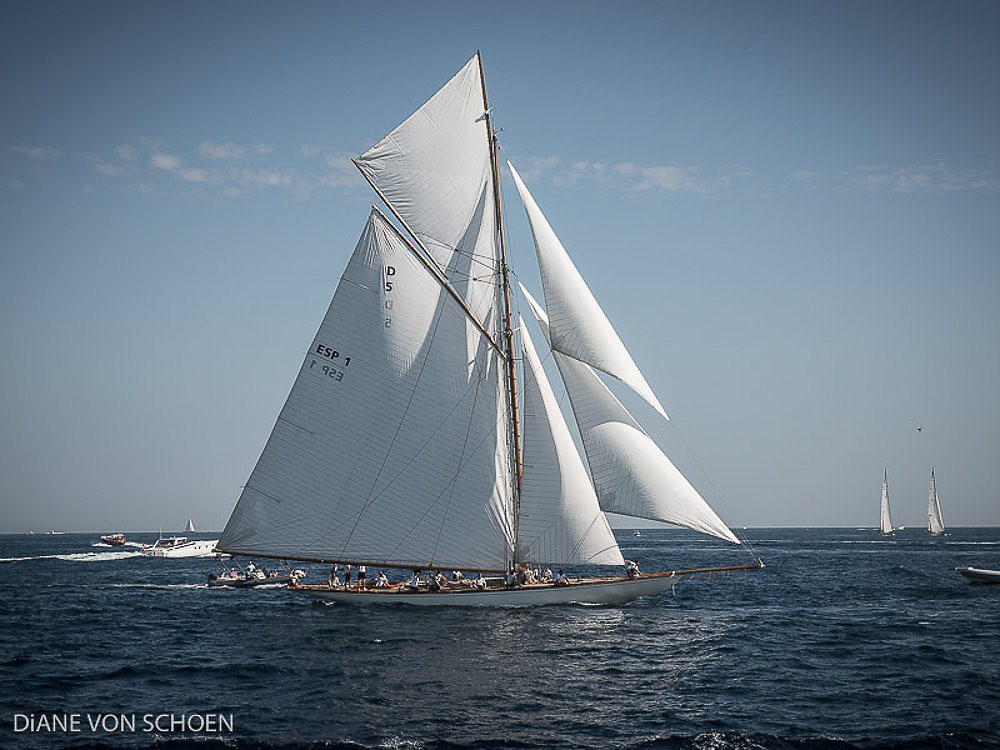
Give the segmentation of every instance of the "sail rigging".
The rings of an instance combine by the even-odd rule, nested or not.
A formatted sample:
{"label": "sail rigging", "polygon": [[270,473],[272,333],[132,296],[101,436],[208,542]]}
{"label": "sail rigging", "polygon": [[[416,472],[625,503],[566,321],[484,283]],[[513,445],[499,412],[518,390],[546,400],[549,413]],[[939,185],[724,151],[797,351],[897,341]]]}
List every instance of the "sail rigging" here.
{"label": "sail rigging", "polygon": [[[373,208],[271,434],[223,532],[218,550],[247,555],[411,568],[513,571],[526,562],[560,565],[622,565],[624,560],[605,513],[613,512],[675,523],[737,544],[741,543],[598,377],[594,367],[626,383],[666,419],[665,411],[513,167],[511,171],[531,226],[548,314],[524,291],[567,388],[586,457],[581,456],[523,320],[515,328],[494,129],[487,100],[479,53],[410,117],[353,162],[400,225]],[[623,601],[665,590],[677,576],[668,572],[644,577],[641,586],[611,588],[584,596],[587,601]]]}
{"label": "sail rigging", "polygon": [[[602,381],[590,366],[553,350],[554,358],[569,396],[602,510],[644,519],[662,521],[682,526],[738,544],[738,539]],[[548,317],[540,305],[522,285],[521,291],[546,338],[550,336]]]}

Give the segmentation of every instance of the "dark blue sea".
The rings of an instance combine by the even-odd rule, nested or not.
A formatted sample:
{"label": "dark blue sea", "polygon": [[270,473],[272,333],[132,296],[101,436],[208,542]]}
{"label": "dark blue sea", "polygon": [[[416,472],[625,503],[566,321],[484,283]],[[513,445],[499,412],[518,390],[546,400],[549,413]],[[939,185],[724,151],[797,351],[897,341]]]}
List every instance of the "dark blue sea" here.
{"label": "dark blue sea", "polygon": [[[98,535],[0,535],[0,748],[311,748],[473,750],[491,748],[750,749],[1000,748],[1000,586],[972,586],[954,570],[959,565],[1000,568],[1000,528],[954,530],[934,540],[913,529],[884,540],[868,529],[750,529],[743,532],[767,564],[761,572],[688,578],[669,594],[619,607],[557,606],[524,609],[331,606],[282,589],[216,590],[204,586],[214,561],[146,559],[137,550],[94,547]],[[740,551],[679,530],[618,531],[625,555],[639,560],[644,571],[746,562]],[[328,567],[307,565],[310,580],[326,580]],[[129,534],[130,541],[152,543],[157,534]]]}

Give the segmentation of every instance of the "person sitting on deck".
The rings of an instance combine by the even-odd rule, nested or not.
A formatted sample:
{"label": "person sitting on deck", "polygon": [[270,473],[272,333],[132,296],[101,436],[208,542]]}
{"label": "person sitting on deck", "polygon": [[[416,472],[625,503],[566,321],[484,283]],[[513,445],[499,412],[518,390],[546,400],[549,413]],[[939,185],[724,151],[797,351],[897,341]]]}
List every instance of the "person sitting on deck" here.
{"label": "person sitting on deck", "polygon": [[481,571],[477,577],[473,585],[475,589],[485,591],[487,587],[487,583]]}
{"label": "person sitting on deck", "polygon": [[624,561],[626,564],[625,569],[627,578],[632,579],[638,578],[640,575],[640,571],[638,565],[635,561],[629,560]]}
{"label": "person sitting on deck", "polygon": [[379,570],[375,585],[376,588],[384,588],[389,586],[388,580],[386,576],[382,570]]}
{"label": "person sitting on deck", "polygon": [[420,571],[414,568],[410,581],[408,582],[408,586],[411,590],[415,591],[419,590],[420,582],[421,582]]}
{"label": "person sitting on deck", "polygon": [[547,565],[542,572],[540,578],[541,582],[547,583],[551,583],[553,580],[553,572]]}
{"label": "person sitting on deck", "polygon": [[507,575],[506,582],[508,588],[515,588],[518,584],[518,577],[514,570],[510,570]]}
{"label": "person sitting on deck", "polygon": [[427,582],[428,586],[432,592],[439,592],[441,589],[441,584],[443,577],[441,573],[432,574],[428,577]]}
{"label": "person sitting on deck", "polygon": [[559,586],[569,586],[569,579],[565,576],[564,572],[561,568],[554,578],[554,585]]}
{"label": "person sitting on deck", "polygon": [[452,572],[451,579],[453,581],[463,581],[464,577],[461,571],[457,570]]}

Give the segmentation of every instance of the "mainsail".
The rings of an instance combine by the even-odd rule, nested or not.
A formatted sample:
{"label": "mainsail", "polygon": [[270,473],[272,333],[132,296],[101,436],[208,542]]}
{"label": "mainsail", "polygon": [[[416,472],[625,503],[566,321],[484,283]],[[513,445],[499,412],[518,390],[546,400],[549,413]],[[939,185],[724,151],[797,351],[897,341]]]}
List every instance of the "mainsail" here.
{"label": "mainsail", "polygon": [[881,489],[880,512],[880,534],[892,534],[894,530],[892,524],[890,517],[888,484],[887,479],[887,470],[884,470],[884,476]]}
{"label": "mainsail", "polygon": [[312,560],[362,561],[382,565],[502,570],[508,566],[513,540],[500,353],[483,339],[471,363],[466,356],[467,314],[386,219],[373,211],[263,452],[220,539],[219,548],[231,552]]}
{"label": "mainsail", "polygon": [[945,529],[940,503],[936,487],[936,482],[934,469],[932,469],[928,497],[927,523],[926,532],[932,535],[940,535],[944,533]]}
{"label": "mainsail", "polygon": [[[581,457],[527,330],[513,326],[495,147],[478,53],[428,102],[354,162],[403,229],[373,209],[268,440],[218,543],[219,551],[248,555],[409,568],[511,571],[524,562],[558,565],[621,565],[624,561],[605,514],[610,511],[674,523],[731,541],[739,541],[601,381],[593,367],[625,382],[666,418],[664,410],[516,172],[511,170],[531,224],[549,316],[528,296],[569,393],[587,458]],[[602,579],[603,593],[532,596],[538,601],[625,601],[663,591],[677,579],[673,571],[612,584]]]}

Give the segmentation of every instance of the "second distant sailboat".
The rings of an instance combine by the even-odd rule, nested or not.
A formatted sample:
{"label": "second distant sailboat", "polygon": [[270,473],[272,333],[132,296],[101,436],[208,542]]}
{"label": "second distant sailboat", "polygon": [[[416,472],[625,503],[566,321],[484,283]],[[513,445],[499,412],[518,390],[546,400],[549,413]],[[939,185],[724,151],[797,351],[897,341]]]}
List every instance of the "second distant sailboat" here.
{"label": "second distant sailboat", "polygon": [[887,478],[887,470],[884,470],[884,475],[881,490],[880,513],[880,524],[879,533],[882,535],[894,535],[894,530],[892,524],[890,515],[888,485]]}
{"label": "second distant sailboat", "polygon": [[933,536],[938,536],[944,534],[945,528],[939,500],[936,487],[935,473],[932,468],[928,498],[927,522],[926,533]]}

